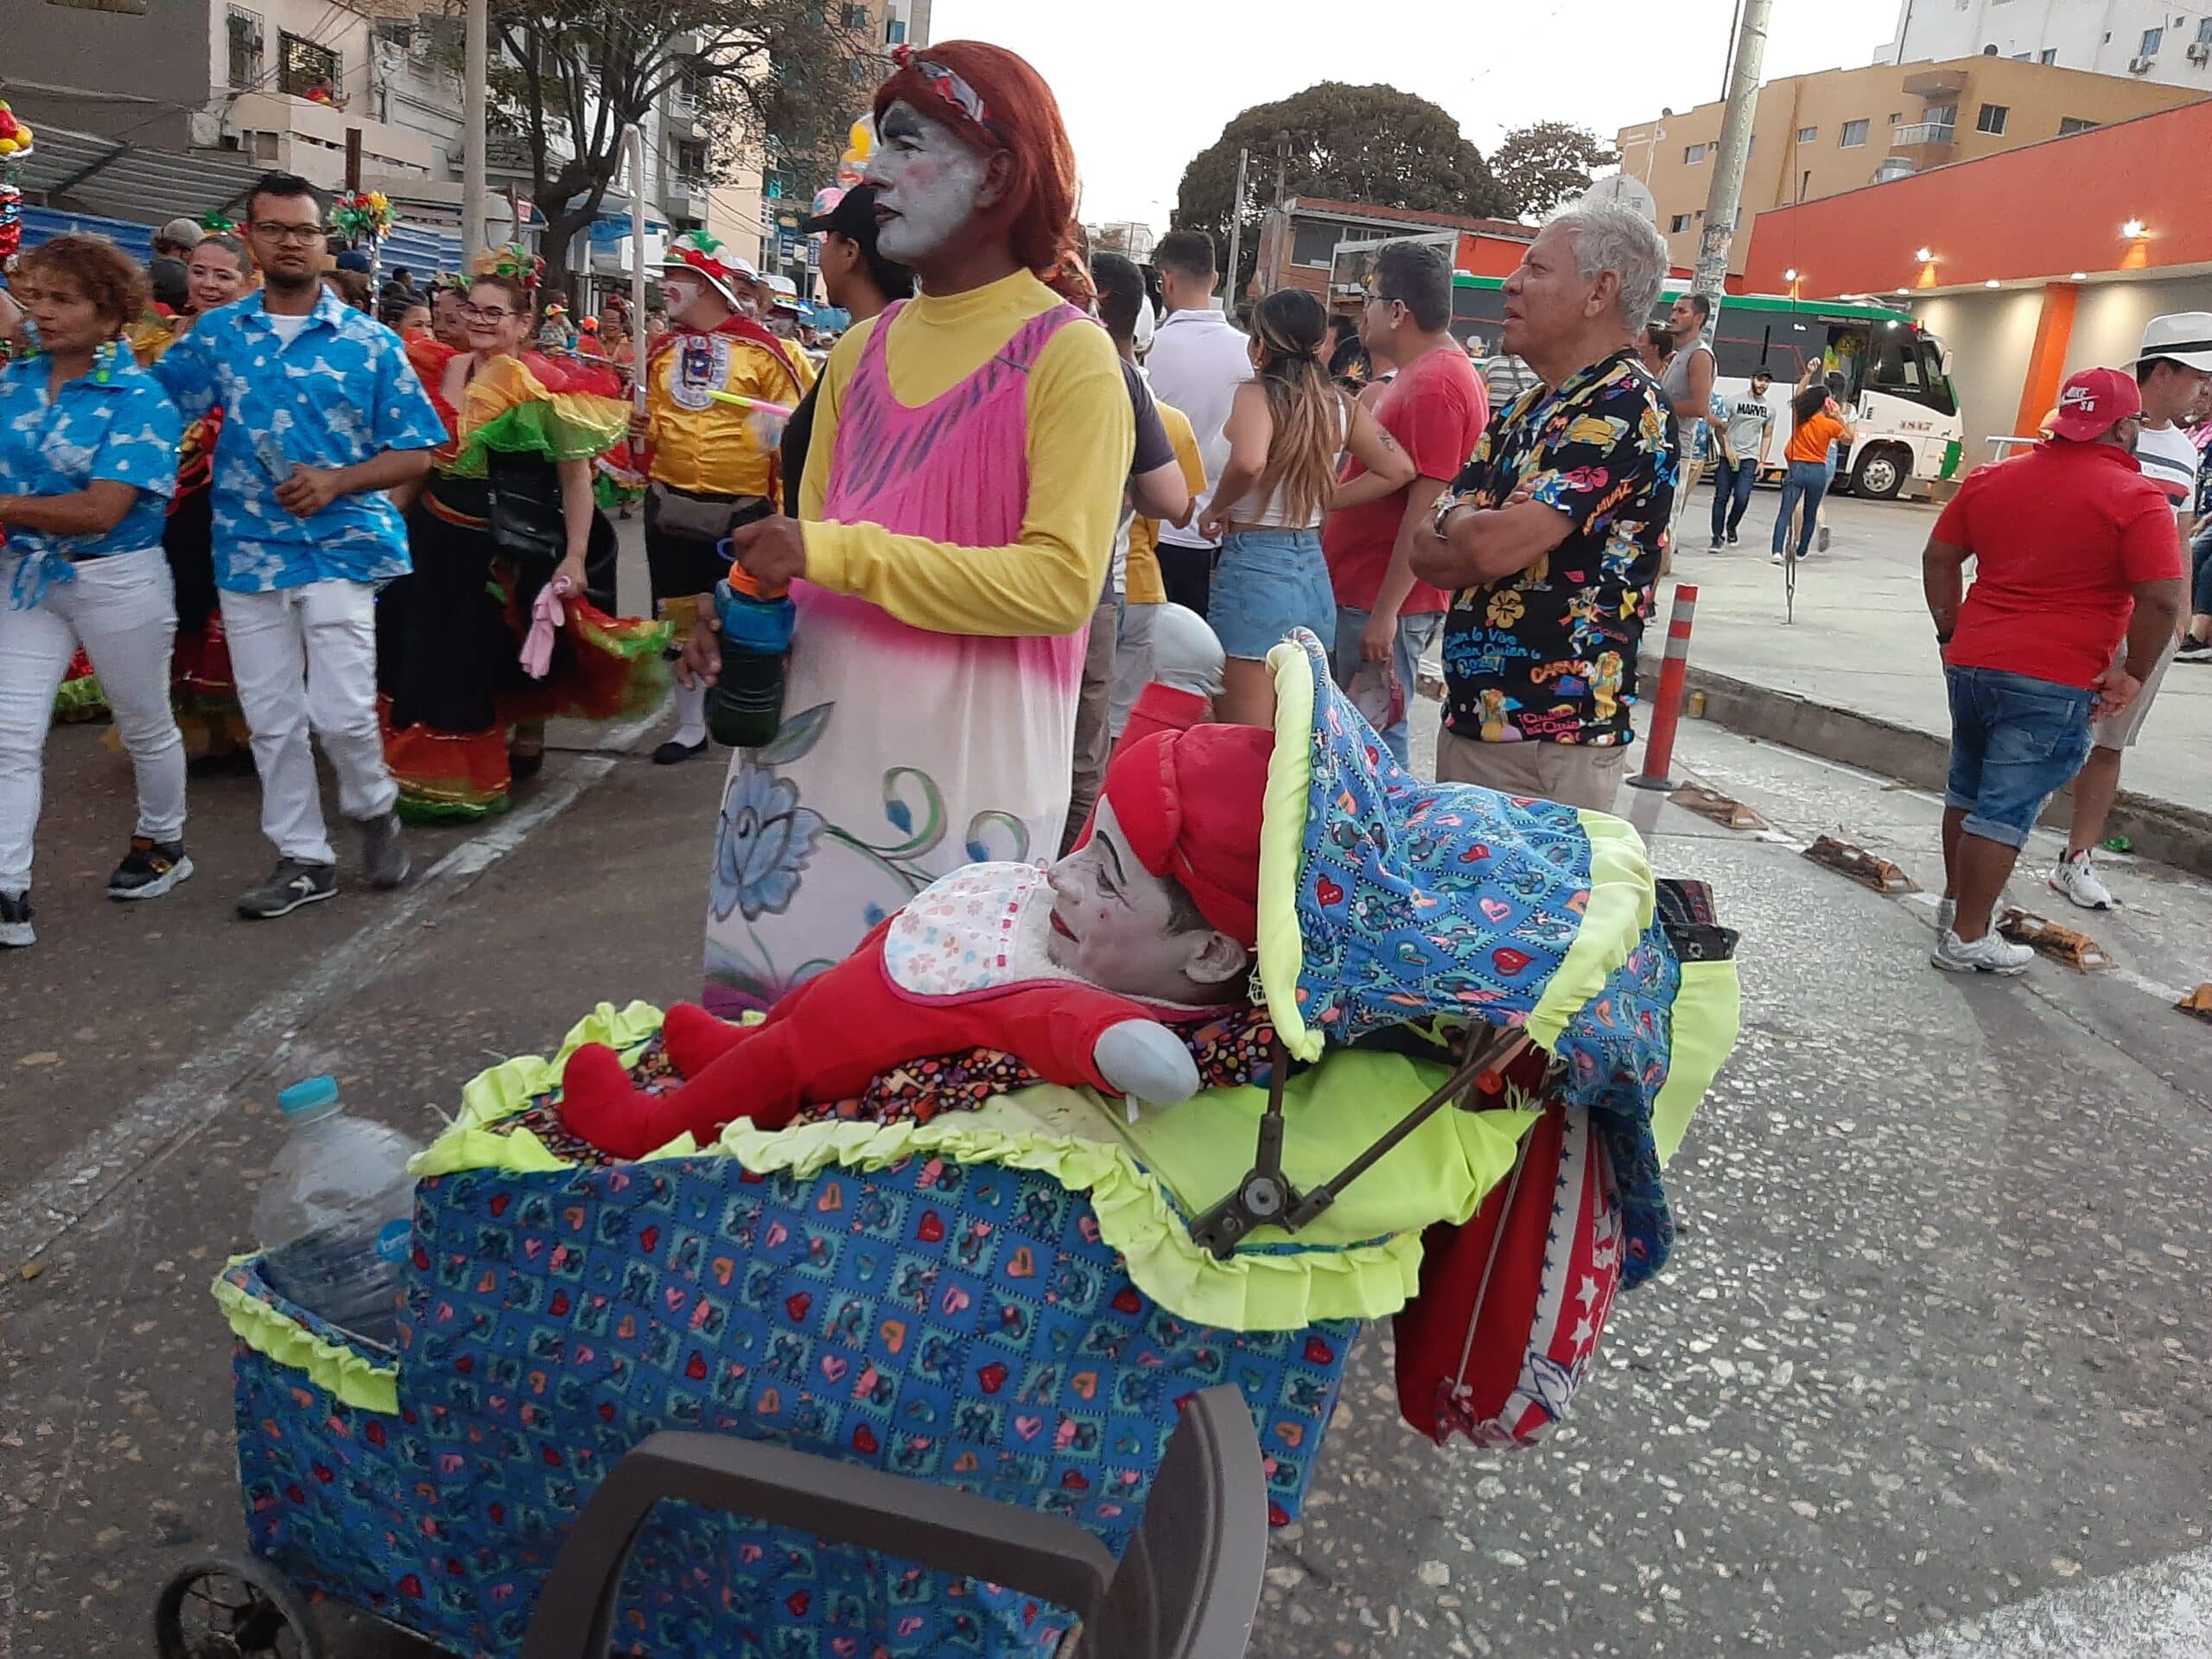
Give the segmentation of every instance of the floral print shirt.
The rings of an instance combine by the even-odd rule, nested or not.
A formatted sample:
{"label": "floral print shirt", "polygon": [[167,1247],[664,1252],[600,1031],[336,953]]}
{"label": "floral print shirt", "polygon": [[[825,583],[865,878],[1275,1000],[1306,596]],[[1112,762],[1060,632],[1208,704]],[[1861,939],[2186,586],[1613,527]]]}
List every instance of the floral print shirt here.
{"label": "floral print shirt", "polygon": [[100,367],[66,383],[49,398],[49,364],[43,357],[31,356],[0,368],[0,494],[51,496],[77,493],[97,480],[125,483],[138,492],[121,520],[107,533],[67,536],[11,527],[6,539],[12,552],[79,559],[150,549],[162,544],[167,499],[175,493],[181,421],[159,385],[124,353],[104,353]]}
{"label": "floral print shirt", "polygon": [[206,315],[151,370],[189,420],[220,407],[225,415],[213,459],[212,499],[217,587],[227,592],[266,592],[334,578],[374,583],[405,574],[410,568],[406,536],[398,510],[381,490],[342,495],[311,518],[299,518],[277,504],[273,491],[295,463],[328,469],[358,465],[391,450],[435,449],[448,440],[444,426],[395,332],[350,308],[326,289],[297,335],[283,340],[257,294]]}
{"label": "floral print shirt", "polygon": [[1534,486],[1534,499],[1567,513],[1572,525],[1564,542],[1520,573],[1457,592],[1447,613],[1442,653],[1447,683],[1446,728],[1462,739],[1491,742],[1533,741],[1605,746],[1630,743],[1639,646],[1670,514],[1680,456],[1674,425],[1658,385],[1628,348],[1570,375],[1557,390],[1533,387],[1496,416],[1438,509],[1440,518],[1450,505],[1500,506],[1522,485]]}

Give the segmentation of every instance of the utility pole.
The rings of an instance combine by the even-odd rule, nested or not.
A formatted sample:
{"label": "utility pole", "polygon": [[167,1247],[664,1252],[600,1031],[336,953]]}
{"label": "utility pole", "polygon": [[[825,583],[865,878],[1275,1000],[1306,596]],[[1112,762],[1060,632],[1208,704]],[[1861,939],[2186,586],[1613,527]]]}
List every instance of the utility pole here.
{"label": "utility pole", "polygon": [[[487,130],[486,83],[488,73],[488,0],[467,0],[465,22],[464,124],[461,238],[464,271],[485,245],[486,207]],[[522,230],[518,216],[515,226],[515,239],[521,240]],[[642,327],[642,314],[633,326]]]}
{"label": "utility pole", "polygon": [[1740,31],[1735,41],[1727,101],[1705,212],[1692,290],[1718,302],[1724,290],[1754,120],[1772,0],[1743,0]]}
{"label": "utility pole", "polygon": [[1237,181],[1231,213],[1227,269],[1224,280],[1224,304],[1225,314],[1234,316],[1236,280],[1241,249],[1241,221],[1244,208],[1249,150],[1240,147],[1238,160]]}

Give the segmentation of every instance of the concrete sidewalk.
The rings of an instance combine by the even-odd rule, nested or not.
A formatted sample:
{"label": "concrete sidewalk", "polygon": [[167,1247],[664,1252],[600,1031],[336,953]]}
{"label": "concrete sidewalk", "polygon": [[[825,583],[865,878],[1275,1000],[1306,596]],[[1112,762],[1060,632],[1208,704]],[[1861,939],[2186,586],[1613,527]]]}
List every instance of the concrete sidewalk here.
{"label": "concrete sidewalk", "polygon": [[[1833,498],[1827,505],[1833,545],[1800,567],[1793,624],[1783,623],[1783,572],[1768,562],[1768,541],[1778,493],[1761,490],[1745,520],[1743,543],[1718,555],[1707,551],[1704,499],[1691,512],[1672,582],[1696,584],[1700,594],[1690,652],[1689,687],[1707,692],[1707,717],[1754,735],[1940,790],[1948,762],[1948,719],[1941,666],[1921,592],[1920,555],[1936,514],[1929,506]],[[2212,666],[2173,664],[2138,747],[2129,753],[2110,833],[2129,836],[2139,853],[2212,876]],[[1645,646],[1652,690],[1672,593],[1662,591]],[[2070,804],[2064,795],[2054,801],[2044,822],[2063,825]]]}

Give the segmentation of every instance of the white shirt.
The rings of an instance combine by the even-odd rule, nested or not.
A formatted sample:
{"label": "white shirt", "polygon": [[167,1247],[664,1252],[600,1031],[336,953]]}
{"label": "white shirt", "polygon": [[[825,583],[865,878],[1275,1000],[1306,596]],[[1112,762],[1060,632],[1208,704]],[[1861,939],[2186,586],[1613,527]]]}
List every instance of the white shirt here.
{"label": "white shirt", "polygon": [[1196,497],[1192,519],[1186,528],[1161,524],[1160,542],[1180,547],[1213,547],[1196,529],[1229,459],[1230,446],[1223,432],[1237,385],[1252,378],[1248,340],[1221,312],[1210,308],[1173,311],[1158,326],[1145,366],[1155,398],[1181,411],[1190,420],[1204,465],[1207,487]]}
{"label": "white shirt", "polygon": [[2187,434],[2177,423],[2158,427],[2145,425],[2141,429],[2134,454],[2145,476],[2160,486],[2172,502],[2177,515],[2189,519],[2195,491],[2199,455]]}

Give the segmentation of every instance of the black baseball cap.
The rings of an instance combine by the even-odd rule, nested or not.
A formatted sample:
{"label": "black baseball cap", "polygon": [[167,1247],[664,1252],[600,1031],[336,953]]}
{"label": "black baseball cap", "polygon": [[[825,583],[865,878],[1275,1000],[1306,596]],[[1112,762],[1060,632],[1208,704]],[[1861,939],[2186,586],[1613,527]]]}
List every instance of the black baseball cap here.
{"label": "black baseball cap", "polygon": [[806,234],[834,233],[861,243],[872,250],[874,245],[876,191],[873,186],[861,185],[848,191],[828,213],[814,215],[800,227]]}

